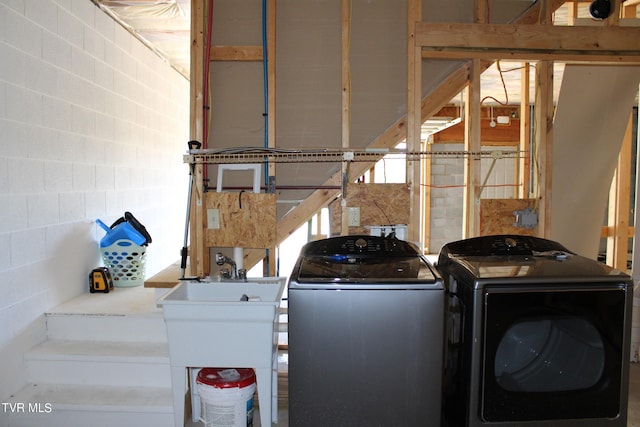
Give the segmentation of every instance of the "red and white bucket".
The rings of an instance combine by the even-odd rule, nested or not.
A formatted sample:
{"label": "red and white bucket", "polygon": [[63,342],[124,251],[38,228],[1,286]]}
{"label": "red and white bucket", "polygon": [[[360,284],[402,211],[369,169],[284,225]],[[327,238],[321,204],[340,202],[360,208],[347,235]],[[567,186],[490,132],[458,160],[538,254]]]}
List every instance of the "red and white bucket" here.
{"label": "red and white bucket", "polygon": [[201,416],[200,421],[204,422],[206,427],[253,427],[253,398],[256,388],[256,378],[254,370],[249,368],[203,368],[198,372],[196,381],[201,403]]}

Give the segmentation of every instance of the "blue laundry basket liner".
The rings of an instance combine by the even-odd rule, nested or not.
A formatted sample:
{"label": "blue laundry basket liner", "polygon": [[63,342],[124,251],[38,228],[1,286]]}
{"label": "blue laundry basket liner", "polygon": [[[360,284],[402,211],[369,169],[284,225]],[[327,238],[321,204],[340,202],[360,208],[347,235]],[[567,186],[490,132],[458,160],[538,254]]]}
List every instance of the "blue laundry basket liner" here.
{"label": "blue laundry basket liner", "polygon": [[104,223],[97,218],[96,223],[108,233],[100,240],[100,248],[112,246],[117,240],[129,240],[135,244],[141,246],[146,243],[146,238],[139,232],[128,222],[121,222],[111,229]]}

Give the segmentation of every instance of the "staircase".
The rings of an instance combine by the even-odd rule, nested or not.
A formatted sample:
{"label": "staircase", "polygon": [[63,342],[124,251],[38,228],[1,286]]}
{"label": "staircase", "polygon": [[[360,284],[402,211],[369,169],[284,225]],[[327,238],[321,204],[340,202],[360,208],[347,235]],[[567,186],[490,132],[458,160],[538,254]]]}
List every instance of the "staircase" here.
{"label": "staircase", "polygon": [[174,427],[168,348],[162,310],[156,307],[154,289],[136,288],[118,288],[107,294],[85,294],[46,313],[47,340],[33,348],[24,355],[27,372],[27,385],[7,402],[13,409],[4,412],[0,425],[8,427],[32,427],[36,426],[63,427],[87,426],[100,427],[139,427],[143,426]]}

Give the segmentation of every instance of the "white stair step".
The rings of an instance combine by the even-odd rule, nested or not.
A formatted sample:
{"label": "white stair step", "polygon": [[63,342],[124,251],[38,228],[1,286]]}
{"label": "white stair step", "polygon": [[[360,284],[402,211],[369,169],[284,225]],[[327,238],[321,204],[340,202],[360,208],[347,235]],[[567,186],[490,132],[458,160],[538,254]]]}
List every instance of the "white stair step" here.
{"label": "white stair step", "polygon": [[89,385],[29,384],[18,393],[10,398],[6,403],[13,405],[4,411],[1,425],[9,427],[31,427],[41,425],[51,427],[89,426],[96,427],[138,427],[142,426],[167,427],[174,427],[171,388],[137,387],[116,387]]}
{"label": "white stair step", "polygon": [[28,351],[25,355],[27,370],[27,381],[39,384],[88,384],[118,386],[166,387],[171,387],[168,349],[166,343],[145,343],[65,340],[48,340]]}
{"label": "white stair step", "polygon": [[58,313],[46,313],[48,338],[52,339],[81,340],[125,341],[138,342],[167,342],[166,326],[161,312],[156,314],[146,315],[122,315],[100,314]]}
{"label": "white stair step", "polygon": [[156,304],[156,298],[155,289],[140,286],[129,288],[116,288],[107,294],[101,293],[92,294],[87,292],[54,308],[46,313],[48,335],[50,339],[123,341],[166,342],[166,328],[161,307]]}

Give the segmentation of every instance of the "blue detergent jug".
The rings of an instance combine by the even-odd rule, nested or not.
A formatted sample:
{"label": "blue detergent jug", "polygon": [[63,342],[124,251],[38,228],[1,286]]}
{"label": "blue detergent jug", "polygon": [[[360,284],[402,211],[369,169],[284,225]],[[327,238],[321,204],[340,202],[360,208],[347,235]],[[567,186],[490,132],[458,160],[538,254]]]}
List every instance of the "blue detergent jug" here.
{"label": "blue detergent jug", "polygon": [[110,228],[99,219],[96,219],[96,223],[108,233],[100,240],[100,247],[102,248],[110,246],[119,240],[128,240],[139,246],[144,245],[148,240],[130,224],[127,222],[122,222],[118,224],[113,228]]}

